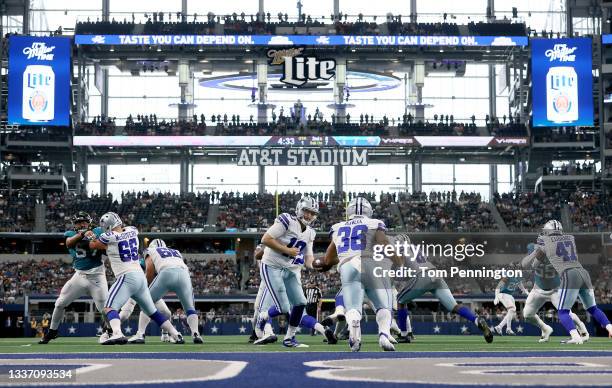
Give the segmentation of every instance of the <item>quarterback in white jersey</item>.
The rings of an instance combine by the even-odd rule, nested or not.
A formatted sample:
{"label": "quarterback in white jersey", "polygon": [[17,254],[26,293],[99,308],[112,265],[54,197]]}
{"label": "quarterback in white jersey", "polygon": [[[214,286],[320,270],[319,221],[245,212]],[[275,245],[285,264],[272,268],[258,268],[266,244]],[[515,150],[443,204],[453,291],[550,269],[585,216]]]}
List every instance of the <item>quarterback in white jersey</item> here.
{"label": "quarterback in white jersey", "polygon": [[[260,313],[259,320],[262,330],[269,319],[282,314],[289,314],[289,323],[287,333],[283,342],[285,347],[305,347],[294,339],[299,325],[312,329],[326,336],[329,344],[338,343],[332,331],[323,327],[315,318],[304,314],[306,300],[301,283],[301,270],[304,264],[311,268],[314,259],[313,250],[313,244],[316,234],[314,230],[309,225],[315,220],[318,213],[318,203],[313,198],[306,196],[297,201],[295,216],[285,213],[280,214],[262,238],[262,243],[265,247],[261,267],[261,275],[272,298],[274,305],[268,310]],[[255,344],[266,343],[270,340],[267,335],[255,342]]]}
{"label": "quarterback in white jersey", "polygon": [[[153,239],[143,254],[146,264],[146,276],[149,283],[149,291],[154,302],[160,301],[163,296],[170,291],[174,292],[180,300],[186,315],[186,320],[192,334],[193,342],[201,345],[203,341],[199,333],[198,322],[198,316],[195,310],[194,305],[193,289],[188,268],[183,259],[181,254],[178,250],[169,248],[163,240],[159,239]],[[141,311],[139,319],[139,326],[137,334],[130,339],[128,343],[144,343],[144,336],[146,328],[150,321],[149,317]]]}
{"label": "quarterback in white jersey", "polygon": [[118,310],[127,302],[130,297],[136,301],[142,310],[152,318],[163,329],[167,330],[177,343],[184,343],[182,336],[178,333],[165,316],[156,309],[148,289],[146,279],[139,263],[139,250],[138,230],[134,227],[128,226],[124,227],[122,221],[116,213],[108,212],[101,217],[100,226],[104,231],[97,240],[89,242],[90,249],[105,249],[116,279],[110,290],[104,309],[114,334],[102,345],[127,344],[127,338],[123,336]]}
{"label": "quarterback in white jersey", "polygon": [[343,296],[346,312],[346,320],[349,326],[349,344],[352,351],[358,351],[361,346],[361,329],[360,324],[362,312],[362,307],[365,293],[375,307],[379,332],[379,344],[383,350],[390,351],[395,350],[390,332],[392,317],[393,296],[392,285],[389,278],[372,276],[374,272],[373,249],[376,244],[388,245],[389,241],[385,234],[386,228],[383,222],[377,219],[370,218],[373,213],[371,205],[365,198],[355,197],[348,205],[346,212],[349,220],[337,223],[332,226],[330,234],[332,240],[328,248],[323,269],[329,268],[331,265],[338,264],[341,277]]}

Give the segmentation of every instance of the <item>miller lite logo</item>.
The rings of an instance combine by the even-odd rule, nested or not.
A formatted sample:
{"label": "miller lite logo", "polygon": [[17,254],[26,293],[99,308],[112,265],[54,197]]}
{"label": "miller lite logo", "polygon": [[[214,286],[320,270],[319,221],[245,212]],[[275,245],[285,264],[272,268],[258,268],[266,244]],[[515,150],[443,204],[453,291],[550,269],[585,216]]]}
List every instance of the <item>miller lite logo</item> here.
{"label": "miller lite logo", "polygon": [[567,44],[554,44],[553,48],[545,51],[545,55],[549,60],[551,62],[555,60],[562,62],[574,62],[576,56],[574,53],[578,47],[568,47]]}
{"label": "miller lite logo", "polygon": [[280,81],[289,85],[297,87],[303,86],[308,80],[330,80],[335,74],[336,61],[332,59],[319,59],[315,57],[302,56],[303,48],[291,48],[282,50],[270,50],[266,53],[270,60],[270,65],[283,65],[283,75],[280,79]]}
{"label": "miller lite logo", "polygon": [[23,54],[28,56],[26,59],[31,59],[35,57],[38,61],[39,60],[53,61],[55,55],[51,52],[55,49],[55,46],[48,46],[43,42],[34,42],[31,47],[27,47],[23,49]]}

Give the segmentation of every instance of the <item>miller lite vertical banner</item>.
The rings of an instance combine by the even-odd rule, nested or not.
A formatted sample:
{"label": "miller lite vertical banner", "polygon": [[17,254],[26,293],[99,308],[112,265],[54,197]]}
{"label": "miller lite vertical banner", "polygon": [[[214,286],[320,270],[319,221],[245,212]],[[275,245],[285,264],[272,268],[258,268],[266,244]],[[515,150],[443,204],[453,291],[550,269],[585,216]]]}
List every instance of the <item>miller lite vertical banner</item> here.
{"label": "miller lite vertical banner", "polygon": [[69,125],[70,107],[71,42],[70,38],[56,37],[13,36],[9,37],[9,71],[8,122],[12,124],[33,125],[48,125],[65,126]]}
{"label": "miller lite vertical banner", "polygon": [[531,39],[532,61],[533,126],[593,126],[592,65],[592,43],[590,38],[571,38],[569,39]]}

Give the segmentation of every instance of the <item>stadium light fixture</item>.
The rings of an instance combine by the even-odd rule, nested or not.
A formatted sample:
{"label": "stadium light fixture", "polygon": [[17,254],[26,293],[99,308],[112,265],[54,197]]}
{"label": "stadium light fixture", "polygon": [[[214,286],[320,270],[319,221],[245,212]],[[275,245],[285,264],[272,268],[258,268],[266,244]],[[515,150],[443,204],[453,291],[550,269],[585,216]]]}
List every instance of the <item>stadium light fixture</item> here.
{"label": "stadium light fixture", "polygon": [[111,45],[110,50],[108,51],[112,52],[116,51],[114,49],[114,45]]}
{"label": "stadium light fixture", "polygon": [[157,46],[156,52],[157,50],[157,52],[161,52],[162,51],[161,46]]}

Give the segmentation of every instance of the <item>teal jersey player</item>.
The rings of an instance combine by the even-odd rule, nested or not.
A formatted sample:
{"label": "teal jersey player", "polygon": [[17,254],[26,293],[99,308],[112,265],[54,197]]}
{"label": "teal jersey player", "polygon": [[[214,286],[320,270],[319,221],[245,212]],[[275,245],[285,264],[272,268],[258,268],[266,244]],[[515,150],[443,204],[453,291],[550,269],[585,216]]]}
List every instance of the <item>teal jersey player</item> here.
{"label": "teal jersey player", "polygon": [[[104,313],[104,307],[108,294],[108,286],[104,266],[101,258],[103,250],[92,250],[89,246],[90,242],[97,239],[102,233],[102,228],[91,228],[92,222],[91,216],[84,211],[80,211],[72,217],[73,229],[64,233],[66,246],[73,260],[74,274],[62,288],[59,296],[56,300],[49,329],[38,344],[46,344],[58,337],[58,328],[63,319],[66,307],[80,297],[87,295],[92,298],[99,312]],[[100,338],[108,337],[108,333],[104,333]]]}
{"label": "teal jersey player", "polygon": [[[89,248],[90,239],[86,237],[76,243],[76,245],[68,249],[73,261],[73,267],[78,270],[86,271],[100,266],[103,264],[102,259],[102,255],[103,251],[95,249],[93,250]],[[64,238],[69,238],[75,236],[78,232],[74,230],[69,230],[64,233]],[[99,226],[91,230],[97,239],[103,232]]]}
{"label": "teal jersey player", "polygon": [[500,292],[503,293],[512,295],[515,294],[518,288],[522,288],[523,290],[523,287],[521,287],[522,283],[522,279],[518,277],[513,277],[511,278],[506,278],[502,285],[501,283],[500,286]]}

